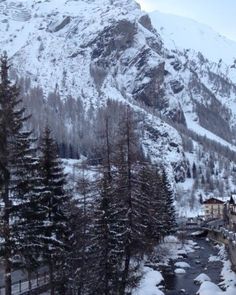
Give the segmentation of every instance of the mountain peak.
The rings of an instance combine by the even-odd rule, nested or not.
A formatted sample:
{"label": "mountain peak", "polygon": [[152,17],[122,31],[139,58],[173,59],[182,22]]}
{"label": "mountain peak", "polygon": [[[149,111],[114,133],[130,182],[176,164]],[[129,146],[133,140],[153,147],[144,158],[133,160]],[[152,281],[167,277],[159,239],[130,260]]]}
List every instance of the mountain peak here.
{"label": "mountain peak", "polygon": [[157,30],[161,36],[164,42],[165,46],[171,49],[191,49],[197,52],[200,52],[207,58],[211,61],[217,62],[221,59],[227,64],[231,65],[236,57],[236,42],[232,40],[228,39],[212,29],[210,26],[203,24],[189,18],[187,18],[170,14],[162,13],[158,11],[154,11],[149,14],[153,25]]}

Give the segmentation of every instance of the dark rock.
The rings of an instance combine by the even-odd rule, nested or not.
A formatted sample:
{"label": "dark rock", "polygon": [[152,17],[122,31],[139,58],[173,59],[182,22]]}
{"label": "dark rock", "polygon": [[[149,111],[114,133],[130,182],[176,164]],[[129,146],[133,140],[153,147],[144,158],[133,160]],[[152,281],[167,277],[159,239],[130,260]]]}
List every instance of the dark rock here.
{"label": "dark rock", "polygon": [[172,110],[167,113],[169,114],[167,114],[170,119],[175,123],[176,123],[186,126],[186,121],[184,113],[181,107],[179,106],[178,108],[172,109]]}
{"label": "dark rock", "polygon": [[[146,77],[150,77],[150,81],[144,85],[137,84],[138,88],[134,89],[133,93],[136,99],[141,101],[145,103],[146,105],[151,106],[157,107],[159,109],[166,107],[166,101],[164,97],[164,90],[162,86],[163,86],[164,78],[164,63],[161,63],[156,67],[148,71],[146,68]],[[145,55],[139,62],[138,68],[140,69],[143,66],[145,66]]]}
{"label": "dark rock", "polygon": [[214,98],[212,98],[211,103],[210,101],[209,106],[204,106],[204,105],[197,102],[195,102],[196,106],[196,111],[198,115],[200,125],[206,129],[214,133],[220,137],[230,142],[231,142],[232,138],[231,130],[228,122],[224,117],[224,112],[227,116],[227,111],[219,102],[219,101]]}
{"label": "dark rock", "polygon": [[48,30],[51,32],[57,32],[64,28],[65,26],[69,24],[71,20],[70,16],[68,16],[64,18],[62,22],[57,25],[52,29],[49,28]]}
{"label": "dark rock", "polygon": [[107,67],[105,60],[104,63],[98,62],[91,63],[90,68],[90,73],[94,80],[96,86],[99,91],[106,77],[107,73]]}
{"label": "dark rock", "polygon": [[150,17],[146,14],[147,15],[143,15],[139,20],[139,23],[148,30],[151,31],[153,31],[153,28]]}
{"label": "dark rock", "polygon": [[172,90],[174,93],[175,94],[180,93],[184,88],[184,87],[180,82],[176,80],[172,80],[171,82],[170,80],[170,85]]}
{"label": "dark rock", "polygon": [[180,61],[176,60],[170,63],[176,71],[180,71],[182,69],[182,65]]}
{"label": "dark rock", "polygon": [[136,24],[131,22],[127,20],[122,20],[110,27],[105,28],[98,36],[93,42],[93,46],[94,48],[92,53],[92,57],[93,59],[98,58],[104,58],[113,55],[113,56],[117,54],[117,53],[126,49],[130,47],[133,42],[134,38],[135,33],[136,35],[137,29]]}
{"label": "dark rock", "polygon": [[175,148],[178,147],[178,146],[179,145],[174,142],[170,142],[170,146],[175,147]]}

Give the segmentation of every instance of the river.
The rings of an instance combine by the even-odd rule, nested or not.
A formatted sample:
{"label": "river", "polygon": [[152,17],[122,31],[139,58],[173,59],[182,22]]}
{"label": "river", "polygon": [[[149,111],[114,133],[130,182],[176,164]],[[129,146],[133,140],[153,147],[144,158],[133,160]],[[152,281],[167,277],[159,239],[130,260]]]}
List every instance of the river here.
{"label": "river", "polygon": [[199,288],[199,285],[194,284],[194,280],[199,274],[204,273],[208,275],[211,278],[212,282],[218,284],[220,281],[220,276],[223,264],[220,261],[216,262],[209,262],[209,257],[218,254],[218,250],[211,242],[207,242],[205,238],[199,238],[194,241],[198,244],[199,248],[194,251],[193,253],[189,253],[187,258],[183,259],[179,259],[178,261],[183,261],[187,262],[191,267],[187,269],[185,274],[174,274],[173,270],[175,269],[174,263],[173,261],[172,268],[172,272],[163,270],[162,272],[165,282],[165,288],[164,293],[167,295],[175,295],[182,294],[195,295]]}

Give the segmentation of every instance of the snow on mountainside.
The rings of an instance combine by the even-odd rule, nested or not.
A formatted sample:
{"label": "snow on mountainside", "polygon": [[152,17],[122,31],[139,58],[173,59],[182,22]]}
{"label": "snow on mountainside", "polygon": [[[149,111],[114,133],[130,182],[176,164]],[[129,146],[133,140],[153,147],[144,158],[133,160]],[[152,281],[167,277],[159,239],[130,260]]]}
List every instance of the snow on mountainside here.
{"label": "snow on mountainside", "polygon": [[[75,146],[80,140],[80,108],[76,101],[82,102],[89,118],[109,99],[129,104],[136,113],[142,114],[144,125],[142,143],[145,153],[155,162],[163,161],[170,176],[178,182],[185,181],[180,189],[179,195],[191,197],[193,193],[204,194],[203,185],[211,180],[210,173],[215,172],[212,182],[217,181],[217,190],[220,186],[220,178],[236,169],[233,164],[228,162],[234,154],[221,146],[225,146],[235,152],[236,108],[236,64],[227,64],[217,60],[217,62],[210,61],[197,51],[183,49],[173,46],[173,42],[164,29],[160,30],[155,21],[156,31],[148,17],[134,0],[26,0],[0,0],[0,53],[6,50],[12,59],[13,69],[11,78],[24,78],[24,90],[28,98],[28,106],[35,119],[32,123],[35,130],[40,130],[45,121],[49,121],[59,143]],[[196,182],[188,172],[192,167],[194,162],[198,163],[199,176],[198,183],[202,182],[201,187],[196,187]],[[190,133],[189,129],[221,144],[220,146]],[[236,186],[230,178],[230,183],[223,189],[223,193],[227,193]],[[214,34],[207,28],[204,34],[209,35],[209,39],[214,39]],[[192,33],[190,28],[184,37],[187,41]],[[212,192],[217,193],[212,186],[207,188],[207,193]],[[213,172],[211,164],[213,157],[216,161]],[[189,206],[185,201],[180,206]]]}
{"label": "snow on mountainside", "polygon": [[170,49],[192,49],[197,52],[201,52],[205,57],[212,61],[217,62],[221,59],[227,64],[231,65],[234,61],[236,57],[236,42],[226,38],[213,30],[212,28],[206,25],[197,22],[191,19],[174,15],[162,13],[158,11],[153,12],[149,13],[153,25],[157,30],[161,36],[163,40],[166,47]]}
{"label": "snow on mountainside", "polygon": [[[170,82],[173,86],[175,94],[174,98],[169,96],[169,113],[173,112],[173,109],[179,108],[183,113],[187,127],[208,138],[217,141],[233,150],[236,148],[225,141],[231,141],[230,136],[224,138],[224,134],[231,132],[230,129],[234,132],[236,120],[236,94],[235,90],[236,78],[235,62],[236,50],[236,42],[228,39],[220,35],[209,27],[187,18],[161,13],[156,11],[149,14],[153,25],[162,38],[165,47],[173,53],[167,53],[166,69],[172,73]],[[202,108],[210,110],[208,121],[213,121],[208,124],[201,114]],[[219,117],[219,112],[221,122],[225,128],[220,132],[221,127],[214,128],[215,123],[213,119]]]}
{"label": "snow on mountainside", "polygon": [[[108,9],[112,2],[109,0],[103,0],[91,1],[87,0],[73,1],[60,0],[40,1],[7,1],[0,2],[0,21],[2,24],[0,27],[0,48],[7,51],[10,56],[14,56],[14,60],[17,67],[18,73],[28,75],[39,84],[44,86],[44,91],[49,91],[58,87],[61,94],[66,95],[70,94],[74,96],[80,95],[83,88],[84,96],[95,97],[97,92],[93,85],[89,85],[90,72],[93,71],[90,59],[93,50],[92,45],[96,43],[96,39],[101,31],[115,20],[118,22],[124,19],[129,19],[132,23],[140,13],[136,4],[132,1],[123,1],[124,6],[119,4],[120,1],[114,1],[113,9]],[[117,46],[119,41],[117,38]]]}
{"label": "snow on mountainside", "polygon": [[[31,79],[31,86],[41,86],[46,99],[49,92],[57,92],[62,100],[69,97],[80,98],[88,110],[92,106],[95,110],[109,98],[115,100],[127,102],[132,106],[138,100],[155,100],[163,79],[163,68],[164,60],[161,54],[162,43],[157,34],[153,34],[150,21],[140,9],[139,5],[133,0],[83,0],[73,1],[60,0],[38,1],[34,0],[28,1],[16,1],[9,0],[0,2],[0,47],[2,51],[6,50],[12,59],[14,66],[14,75]],[[170,126],[162,122],[156,117],[151,120],[149,115],[142,109],[137,106],[138,110],[145,114],[147,127],[143,144],[154,160],[157,161],[161,154],[171,172],[176,172],[185,160],[181,144],[181,139],[177,132]],[[76,134],[76,122],[64,121],[65,125],[75,124],[73,128],[68,128],[69,133],[71,129]],[[164,134],[162,141],[155,143],[160,134]]]}

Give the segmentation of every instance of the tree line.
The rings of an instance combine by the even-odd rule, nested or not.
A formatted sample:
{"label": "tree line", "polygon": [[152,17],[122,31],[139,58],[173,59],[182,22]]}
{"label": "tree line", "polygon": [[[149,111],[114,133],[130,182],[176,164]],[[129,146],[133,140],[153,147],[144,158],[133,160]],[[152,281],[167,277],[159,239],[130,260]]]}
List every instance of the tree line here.
{"label": "tree line", "polygon": [[[99,150],[95,153],[98,157],[96,168],[96,175],[87,177],[84,172],[76,181],[78,194],[74,195],[67,187],[67,180],[62,163],[58,155],[58,147],[48,126],[44,130],[39,139],[36,139],[33,132],[27,129],[29,117],[22,105],[19,87],[9,80],[9,62],[7,56],[3,55],[0,62],[0,181],[1,206],[0,255],[4,263],[5,275],[5,295],[12,295],[11,273],[16,267],[27,270],[29,278],[41,266],[46,266],[49,272],[50,294],[111,295],[126,295],[139,283],[141,262],[145,256],[151,253],[156,245],[162,241],[165,236],[174,232],[175,226],[174,196],[164,167],[156,167],[144,156],[139,140],[138,128],[139,123],[131,109],[127,106],[117,109],[117,113],[110,110],[116,106],[110,102],[106,108],[100,109],[97,115],[100,119],[96,131],[99,135]],[[116,119],[110,115],[116,113]],[[84,171],[85,167],[80,167],[80,171]]]}

